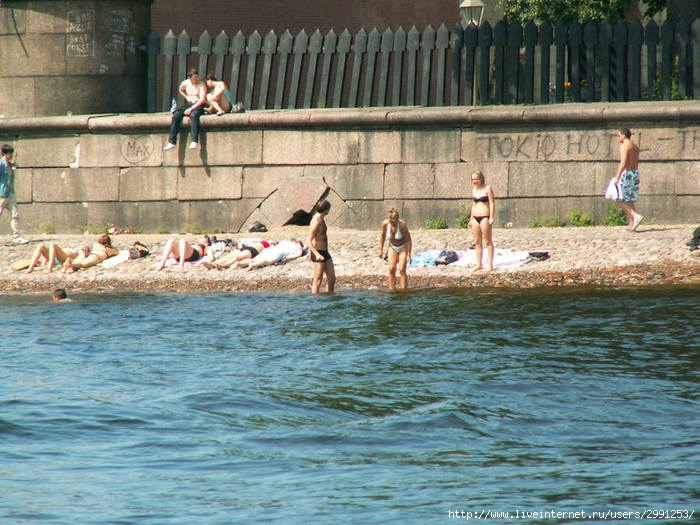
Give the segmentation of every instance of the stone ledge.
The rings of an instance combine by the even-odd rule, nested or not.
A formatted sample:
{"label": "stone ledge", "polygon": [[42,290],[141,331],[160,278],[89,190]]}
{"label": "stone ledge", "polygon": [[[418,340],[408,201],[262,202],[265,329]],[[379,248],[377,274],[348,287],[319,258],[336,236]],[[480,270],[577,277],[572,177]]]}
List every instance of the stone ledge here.
{"label": "stone ledge", "polygon": [[[469,127],[477,125],[555,123],[563,124],[596,123],[623,123],[633,129],[639,122],[700,122],[700,103],[696,101],[669,102],[647,102],[563,104],[532,106],[411,107],[269,110],[259,110],[236,114],[228,114],[221,117],[205,116],[202,121],[203,129],[285,129],[326,128],[335,129],[411,127]],[[167,131],[170,120],[170,113],[143,114],[110,114],[17,118],[0,119],[0,133],[43,132],[54,130],[80,132],[130,132],[149,130]]]}

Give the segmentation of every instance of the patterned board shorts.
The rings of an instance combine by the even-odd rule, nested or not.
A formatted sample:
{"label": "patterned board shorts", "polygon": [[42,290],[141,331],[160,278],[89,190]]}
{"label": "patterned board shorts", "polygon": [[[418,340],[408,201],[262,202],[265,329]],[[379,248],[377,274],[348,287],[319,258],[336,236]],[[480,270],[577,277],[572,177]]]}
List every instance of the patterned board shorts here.
{"label": "patterned board shorts", "polygon": [[638,170],[626,170],[621,175],[619,183],[620,193],[620,197],[618,200],[625,202],[636,202],[638,199],[638,195],[640,182]]}

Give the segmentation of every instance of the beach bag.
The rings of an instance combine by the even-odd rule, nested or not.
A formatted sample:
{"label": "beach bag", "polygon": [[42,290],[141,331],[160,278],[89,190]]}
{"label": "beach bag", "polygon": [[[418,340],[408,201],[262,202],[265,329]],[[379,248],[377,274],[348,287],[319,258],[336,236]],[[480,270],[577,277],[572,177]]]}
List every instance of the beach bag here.
{"label": "beach bag", "polygon": [[621,195],[619,186],[615,182],[614,176],[609,182],[605,194],[605,198],[608,199],[617,201],[620,200]]}
{"label": "beach bag", "polygon": [[147,247],[138,241],[135,241],[129,249],[129,259],[135,259],[147,256],[150,253]]}
{"label": "beach bag", "polygon": [[240,101],[232,106],[231,112],[234,113],[241,113],[245,112],[245,108],[244,106]]}
{"label": "beach bag", "polygon": [[266,226],[262,223],[258,221],[253,222],[248,229],[248,232],[267,232],[268,230]]}
{"label": "beach bag", "polygon": [[455,251],[447,250],[442,250],[439,254],[435,260],[435,265],[447,265],[456,262],[458,259],[458,255]]}

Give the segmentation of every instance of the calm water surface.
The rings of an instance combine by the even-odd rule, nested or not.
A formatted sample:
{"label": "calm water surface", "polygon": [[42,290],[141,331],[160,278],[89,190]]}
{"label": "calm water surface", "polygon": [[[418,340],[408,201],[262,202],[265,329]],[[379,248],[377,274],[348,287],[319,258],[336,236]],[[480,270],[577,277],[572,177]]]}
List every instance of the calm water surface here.
{"label": "calm water surface", "polygon": [[[43,297],[0,297],[0,523],[124,523],[149,524],[310,523],[446,523],[451,511],[641,511],[645,509],[694,509],[700,515],[700,351],[698,347],[699,287],[628,291],[512,291],[436,290],[405,294],[351,293],[319,298],[290,294],[175,296],[151,295],[83,295],[68,304],[51,304]],[[512,517],[490,523],[524,523]]]}

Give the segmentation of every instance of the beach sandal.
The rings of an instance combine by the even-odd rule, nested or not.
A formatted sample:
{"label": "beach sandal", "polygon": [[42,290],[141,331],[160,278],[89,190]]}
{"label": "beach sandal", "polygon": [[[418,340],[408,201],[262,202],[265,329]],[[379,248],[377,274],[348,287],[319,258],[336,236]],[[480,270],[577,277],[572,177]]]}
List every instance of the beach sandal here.
{"label": "beach sandal", "polygon": [[644,216],[639,215],[638,218],[635,219],[630,231],[636,231],[636,230],[640,223],[644,220]]}

